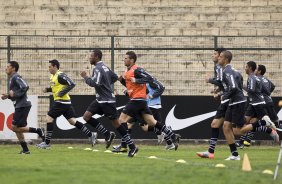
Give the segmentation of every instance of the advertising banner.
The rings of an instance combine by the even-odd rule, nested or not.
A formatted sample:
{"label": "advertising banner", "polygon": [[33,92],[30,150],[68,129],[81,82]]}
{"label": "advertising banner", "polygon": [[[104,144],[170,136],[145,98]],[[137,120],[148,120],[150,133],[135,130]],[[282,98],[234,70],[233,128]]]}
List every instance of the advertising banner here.
{"label": "advertising banner", "polygon": [[[177,133],[181,134],[183,139],[209,139],[211,135],[211,130],[210,125],[217,108],[219,104],[219,101],[215,101],[212,96],[162,96],[162,113],[163,123],[170,126]],[[69,124],[65,118],[61,116],[57,119],[54,131],[53,138],[85,138],[87,137],[73,126]],[[72,96],[72,103],[76,112],[79,121],[85,123],[82,117],[89,104],[94,100],[95,100],[95,96],[87,95],[81,96]],[[156,135],[151,132],[147,133],[142,131],[137,122],[133,129],[132,133],[132,137],[136,139],[155,139]],[[102,116],[97,115],[93,117],[95,117],[108,129],[116,132],[111,123],[108,119]],[[125,96],[117,96],[117,107],[120,111],[125,106],[129,99]],[[255,139],[267,140],[271,137],[262,133],[255,133]],[[276,111],[279,112],[279,118],[282,119],[282,111],[276,106]],[[275,104],[277,104],[280,98],[273,98]],[[224,139],[224,135],[221,129],[220,139]],[[93,131],[98,131],[89,126],[87,126]],[[100,133],[98,138],[104,138]],[[117,132],[117,138],[120,138],[118,134]]]}
{"label": "advertising banner", "polygon": [[[11,100],[7,99],[5,100],[1,100],[0,98],[0,139],[17,139],[16,135],[11,129],[12,122],[13,116],[14,110],[15,112],[14,106]],[[27,98],[31,101],[32,107],[29,113],[29,115],[27,121],[28,125],[27,126],[33,127],[37,127],[38,123],[37,119],[38,105],[38,97],[34,95],[31,95]],[[31,133],[26,133],[24,134],[26,139],[37,139],[37,134]]]}

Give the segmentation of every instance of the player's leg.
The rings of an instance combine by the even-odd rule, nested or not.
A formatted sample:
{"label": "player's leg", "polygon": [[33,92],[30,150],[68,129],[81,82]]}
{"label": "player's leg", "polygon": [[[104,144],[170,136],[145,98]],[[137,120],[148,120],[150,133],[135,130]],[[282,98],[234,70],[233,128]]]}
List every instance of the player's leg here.
{"label": "player's leg", "polygon": [[27,120],[28,114],[30,110],[31,106],[27,107],[17,108],[16,107],[12,122],[12,130],[15,132],[18,139],[22,148],[22,152],[21,150],[20,154],[30,154],[27,144],[25,140],[24,135],[22,131],[28,131],[29,129],[30,128],[26,127],[27,125]]}
{"label": "player's leg", "polygon": [[[44,128],[38,128],[23,126],[14,126],[13,129],[14,132],[17,133],[37,133],[42,140],[43,142],[45,137],[44,132]],[[26,107],[18,108],[14,111],[19,111],[18,113],[22,114],[22,116],[29,116],[28,115],[30,111],[31,107],[30,105],[29,107]],[[23,121],[26,122],[26,121],[27,120]],[[24,118],[26,117],[22,117]]]}
{"label": "player's leg", "polygon": [[47,127],[46,130],[45,141],[41,142],[42,143],[35,145],[39,148],[44,149],[49,149],[51,147],[50,144],[52,138],[53,130],[53,123],[56,118],[60,116],[65,112],[68,107],[67,104],[63,104],[58,102],[54,102],[53,106],[51,108],[48,112],[46,116]]}
{"label": "player's leg", "polygon": [[120,115],[118,119],[117,119],[112,123],[114,123],[117,125],[115,126],[117,130],[120,134],[122,138],[123,142],[125,142],[128,146],[130,150],[129,149],[128,156],[130,157],[134,157],[134,155],[138,152],[138,148],[135,145],[131,139],[131,138],[126,129],[125,126],[125,124],[127,128],[127,123],[131,118],[135,116],[134,113],[135,115],[134,109],[136,109],[134,104],[130,103],[131,101],[125,106],[125,107]]}
{"label": "player's leg", "polygon": [[102,115],[103,114],[103,110],[102,109],[101,104],[100,104],[95,100],[89,105],[86,111],[83,116],[83,118],[88,124],[96,129],[105,136],[105,140],[107,140],[111,137],[112,137],[114,133],[107,130],[97,119],[92,117],[94,114],[98,114]]}

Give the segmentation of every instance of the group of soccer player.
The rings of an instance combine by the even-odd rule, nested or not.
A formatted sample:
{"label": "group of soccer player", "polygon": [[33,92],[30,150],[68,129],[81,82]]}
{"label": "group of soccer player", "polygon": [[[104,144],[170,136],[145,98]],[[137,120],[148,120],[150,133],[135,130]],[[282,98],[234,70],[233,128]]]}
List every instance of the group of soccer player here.
{"label": "group of soccer player", "polygon": [[[279,136],[276,131],[276,126],[281,128],[281,124],[275,111],[272,99],[270,96],[276,86],[268,79],[264,77],[267,68],[263,65],[258,65],[253,61],[246,62],[245,71],[248,76],[247,83],[244,86],[242,74],[231,66],[232,57],[232,53],[224,48],[219,48],[214,51],[212,56],[215,66],[214,70],[215,72],[215,76],[211,78],[207,78],[205,82],[214,84],[215,88],[212,93],[215,99],[220,99],[220,105],[219,105],[215,116],[211,124],[212,133],[208,150],[203,152],[197,152],[198,157],[213,159],[216,146],[219,135],[219,128],[223,125],[223,130],[228,146],[229,144],[231,155],[225,160],[240,160],[240,156],[237,150],[237,147],[243,148],[245,144],[248,147],[255,132],[262,132],[270,135],[277,144],[279,141]],[[241,136],[239,141],[235,142],[235,136]],[[247,99],[244,95],[243,91],[247,92]]]}
{"label": "group of soccer player", "polygon": [[[96,49],[90,52],[89,60],[91,65],[95,66],[90,77],[85,70],[80,73],[86,84],[95,89],[96,98],[88,107],[83,115],[86,125],[78,121],[68,93],[75,87],[75,83],[64,73],[60,71],[60,62],[54,59],[49,61],[50,82],[50,86],[44,89],[43,92],[52,92],[54,102],[46,117],[46,135],[44,128],[39,128],[27,127],[27,117],[32,105],[27,96],[27,92],[29,87],[26,81],[18,74],[19,66],[18,62],[14,61],[7,62],[6,72],[9,78],[9,89],[7,94],[2,94],[2,100],[9,99],[13,101],[15,109],[12,124],[12,129],[16,134],[22,148],[19,154],[31,154],[25,141],[23,133],[28,132],[33,133],[37,133],[42,140],[42,143],[36,145],[38,148],[47,149],[51,147],[51,140],[53,132],[53,123],[55,119],[62,115],[67,119],[69,123],[85,134],[91,142],[92,146],[96,145],[97,133],[91,131],[87,126],[88,125],[94,128],[105,137],[106,148],[109,148],[112,142],[115,137],[115,133],[106,129],[93,115],[103,115],[109,119],[112,123],[117,132],[121,135],[121,144],[114,147],[113,152],[128,152],[128,157],[133,157],[138,151],[138,149],[132,140],[130,134],[131,134],[132,122],[139,122],[143,130],[155,132],[159,137],[164,136],[167,144],[166,150],[177,150],[180,137],[180,135],[173,132],[171,128],[162,123],[161,114],[161,101],[160,97],[164,90],[164,85],[142,68],[136,65],[137,55],[132,51],[128,51],[124,57],[125,72],[118,77],[110,68],[106,66],[102,60],[103,55],[101,50]],[[245,71],[248,76],[247,84],[243,85],[243,78],[239,71],[235,70],[231,65],[232,53],[223,48],[219,48],[214,51],[212,56],[215,66],[215,76],[211,78],[207,78],[206,82],[216,86],[213,92],[214,98],[221,100],[215,116],[211,124],[212,132],[208,151],[196,153],[199,157],[213,159],[215,149],[219,135],[219,128],[223,125],[223,130],[227,143],[230,147],[231,155],[225,160],[241,160],[236,147],[242,148],[246,145],[250,145],[251,140],[255,132],[263,132],[270,135],[275,142],[279,142],[279,136],[276,131],[276,126],[281,126],[274,108],[273,102],[270,96],[275,87],[273,83],[268,79],[264,77],[266,70],[265,65],[257,65],[253,60],[246,63]],[[125,94],[129,97],[129,101],[120,114],[116,108],[116,100],[112,86],[117,80],[126,87]],[[235,142],[234,135],[241,135],[240,141]],[[244,95],[243,90],[247,92],[248,96],[248,100]]]}
{"label": "group of soccer player", "polygon": [[[115,137],[115,133],[107,130],[94,116],[95,114],[103,115],[111,121],[114,127],[121,136],[121,145],[114,148],[113,152],[125,152],[129,146],[128,157],[133,157],[138,151],[130,136],[128,129],[128,122],[138,121],[148,131],[153,131],[158,135],[165,135],[165,139],[167,143],[166,149],[171,150],[177,150],[179,141],[180,135],[174,133],[171,129],[161,122],[160,114],[159,110],[161,106],[160,96],[164,89],[163,85],[142,68],[136,65],[137,56],[133,51],[129,51],[125,54],[124,61],[126,68],[125,72],[119,77],[104,64],[101,50],[96,49],[91,52],[89,59],[90,64],[95,66],[90,77],[85,70],[80,73],[86,84],[95,89],[96,99],[89,105],[84,114],[83,117],[87,124],[93,127],[105,136],[106,148],[110,146]],[[22,149],[19,154],[31,154],[25,141],[23,133],[28,132],[37,133],[43,141],[36,145],[38,148],[47,149],[51,147],[51,140],[53,132],[53,123],[55,119],[62,115],[67,119],[69,123],[84,133],[90,139],[92,146],[96,144],[97,134],[93,132],[84,124],[76,119],[75,111],[71,103],[71,99],[68,93],[75,87],[75,83],[64,73],[60,71],[60,62],[54,59],[49,61],[50,82],[50,86],[44,89],[43,92],[52,92],[54,102],[46,117],[46,122],[47,126],[46,135],[44,128],[39,128],[27,127],[27,119],[31,104],[27,97],[27,92],[29,87],[26,81],[18,74],[19,66],[18,62],[14,61],[7,62],[6,72],[9,78],[9,92],[1,96],[2,100],[11,99],[14,103],[15,111],[12,123],[13,130],[16,134],[20,142]],[[129,98],[129,101],[123,109],[120,115],[116,108],[116,101],[112,85],[117,81],[121,82],[126,88],[126,94]],[[151,104],[150,109],[147,103]]]}

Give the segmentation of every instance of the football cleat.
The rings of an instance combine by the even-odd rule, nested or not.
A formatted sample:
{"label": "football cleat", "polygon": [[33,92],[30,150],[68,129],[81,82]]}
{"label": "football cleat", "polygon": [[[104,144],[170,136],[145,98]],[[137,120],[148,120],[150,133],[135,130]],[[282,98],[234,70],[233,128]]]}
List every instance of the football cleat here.
{"label": "football cleat", "polygon": [[241,149],[245,148],[244,147],[244,143],[239,142],[241,141],[236,141],[235,143],[236,147],[237,147]]}
{"label": "football cleat", "polygon": [[198,152],[196,153],[199,157],[204,158],[214,159],[214,154],[212,153],[210,153],[207,151],[203,152]]}
{"label": "football cleat", "polygon": [[279,136],[276,130],[272,129],[272,132],[270,134],[271,137],[273,138],[274,142],[279,143]]}
{"label": "football cleat", "polygon": [[128,149],[126,148],[124,148],[120,146],[118,147],[117,147],[111,151],[114,153],[127,153]]}
{"label": "football cleat", "polygon": [[240,161],[240,155],[236,156],[230,155],[232,156],[230,156],[224,160],[230,161],[231,160]]}
{"label": "football cleat", "polygon": [[109,135],[105,140],[106,140],[106,149],[109,148],[112,143],[112,142],[115,137],[116,136],[114,132],[111,131]]}
{"label": "football cleat", "polygon": [[134,148],[129,150],[128,155],[128,157],[134,157],[138,151],[139,151],[137,147]]}
{"label": "football cleat", "polygon": [[174,145],[176,144],[171,143],[173,144],[167,145],[166,144],[165,149],[168,150],[174,150],[172,149],[177,150],[176,146]]}
{"label": "football cleat", "polygon": [[51,148],[50,144],[46,144],[46,142],[41,142],[41,143],[36,145],[37,148],[44,149],[50,149]]}
{"label": "football cleat", "polygon": [[21,154],[31,154],[30,151],[24,151],[22,150],[18,153]]}
{"label": "football cleat", "polygon": [[245,141],[243,142],[244,146],[249,147],[251,146],[251,143],[247,141]]}

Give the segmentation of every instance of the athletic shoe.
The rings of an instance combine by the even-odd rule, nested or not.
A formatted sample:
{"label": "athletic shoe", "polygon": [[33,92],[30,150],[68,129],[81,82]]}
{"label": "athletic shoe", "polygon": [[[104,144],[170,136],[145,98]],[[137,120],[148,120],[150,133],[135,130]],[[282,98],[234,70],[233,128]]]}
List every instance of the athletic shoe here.
{"label": "athletic shoe", "polygon": [[112,145],[113,149],[116,149],[122,146],[121,145],[120,143],[119,145],[113,146]]}
{"label": "athletic shoe", "polygon": [[124,148],[120,146],[117,147],[111,151],[114,153],[127,153],[128,149],[126,148]]}
{"label": "athletic shoe", "polygon": [[196,153],[199,157],[204,158],[214,159],[214,153],[210,153],[207,151],[203,152],[198,152]]}
{"label": "athletic shoe", "polygon": [[181,138],[180,134],[175,134],[175,138],[173,139],[172,140],[172,141],[175,146],[175,152],[177,150],[179,145],[180,139]]}
{"label": "athletic shoe", "polygon": [[263,120],[266,122],[266,126],[267,126],[273,129],[274,130],[276,130],[276,127],[274,123],[270,120],[269,116],[265,115],[262,119]]}
{"label": "athletic shoe", "polygon": [[36,145],[37,148],[44,149],[49,149],[52,147],[48,144],[45,143],[47,142],[41,142],[41,143]]}
{"label": "athletic shoe", "polygon": [[181,135],[179,134],[175,134],[176,137],[175,140],[178,144],[180,141]]}
{"label": "athletic shoe", "polygon": [[45,137],[44,128],[38,128],[38,134],[40,138],[41,138],[43,142],[45,141]]}
{"label": "athletic shoe", "polygon": [[162,144],[162,143],[164,140],[165,134],[163,133],[159,134],[161,135],[157,135],[158,140],[157,143],[158,145]]}
{"label": "athletic shoe", "polygon": [[243,142],[244,146],[249,147],[251,146],[251,143],[247,141],[245,141]]}
{"label": "athletic shoe", "polygon": [[96,144],[97,138],[97,132],[91,132],[92,136],[91,134],[91,137],[89,137],[90,142],[91,140],[92,146],[92,147]]}
{"label": "athletic shoe", "polygon": [[239,161],[240,159],[240,155],[236,156],[230,155],[232,156],[230,156],[224,160],[230,161],[231,160]]}
{"label": "athletic shoe", "polygon": [[105,140],[106,140],[106,149],[109,148],[112,143],[112,142],[115,137],[116,136],[114,132],[111,131],[109,135]]}
{"label": "athletic shoe", "polygon": [[176,146],[174,145],[176,144],[171,143],[173,144],[167,145],[166,144],[165,149],[168,150],[174,150],[172,149],[177,150]]}
{"label": "athletic shoe", "polygon": [[235,143],[236,147],[240,148],[241,149],[245,148],[244,147],[244,142],[243,145],[240,141],[236,141]]}
{"label": "athletic shoe", "polygon": [[31,154],[30,151],[24,151],[22,150],[18,153],[21,154]]}
{"label": "athletic shoe", "polygon": [[273,138],[274,142],[279,143],[279,136],[277,132],[275,131],[277,130],[272,129],[272,132],[270,134],[271,137]]}
{"label": "athletic shoe", "polygon": [[137,152],[139,151],[137,147],[133,148],[135,149],[130,149],[128,153],[128,157],[134,157]]}

